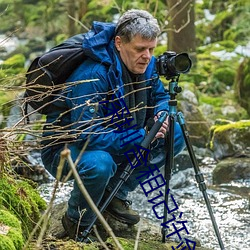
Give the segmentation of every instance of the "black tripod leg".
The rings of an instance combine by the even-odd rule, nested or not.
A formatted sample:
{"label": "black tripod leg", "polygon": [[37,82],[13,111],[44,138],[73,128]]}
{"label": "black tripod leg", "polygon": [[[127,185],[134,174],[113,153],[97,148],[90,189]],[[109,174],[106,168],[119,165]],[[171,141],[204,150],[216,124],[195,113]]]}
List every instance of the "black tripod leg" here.
{"label": "black tripod leg", "polygon": [[189,155],[194,168],[196,180],[199,186],[199,188],[203,195],[209,214],[215,231],[221,250],[225,249],[222,241],[218,227],[213,213],[212,209],[206,190],[206,184],[205,184],[203,175],[200,170],[198,164],[197,160],[194,153],[190,140],[188,131],[187,130],[184,118],[182,113],[178,111],[177,116],[184,137]]}
{"label": "black tripod leg", "polygon": [[[166,182],[165,189],[165,202],[167,206],[169,197],[167,190],[169,189],[169,185],[172,173],[172,171],[174,163],[174,127],[175,119],[174,115],[172,115],[170,114],[168,118],[169,120],[169,129],[168,134],[166,140],[166,146],[167,150],[165,166],[164,173],[164,177]],[[166,241],[166,235],[167,229],[166,227],[162,227],[162,242],[165,243]],[[168,213],[167,208],[168,207],[164,206],[164,214],[163,223],[164,225],[167,221],[167,215]]]}

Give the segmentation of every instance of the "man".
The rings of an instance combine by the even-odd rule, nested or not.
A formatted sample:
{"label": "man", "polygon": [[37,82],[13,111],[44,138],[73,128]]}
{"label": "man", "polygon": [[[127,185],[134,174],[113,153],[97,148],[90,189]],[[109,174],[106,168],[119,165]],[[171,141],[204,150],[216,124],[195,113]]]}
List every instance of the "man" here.
{"label": "man", "polygon": [[[83,42],[87,57],[68,79],[68,87],[62,93],[62,97],[55,102],[53,111],[47,116],[47,124],[44,129],[44,148],[42,152],[42,159],[47,170],[55,177],[61,153],[66,143],[71,152],[72,159],[77,162],[77,170],[88,192],[97,206],[117,184],[120,176],[128,162],[127,154],[136,144],[140,145],[146,134],[145,126],[149,118],[153,117],[156,121],[162,111],[168,111],[169,94],[165,91],[155,69],[155,60],[153,53],[157,43],[157,37],[160,31],[157,21],[152,15],[145,11],[139,10],[130,10],[123,14],[116,25],[109,23],[94,22],[91,30],[87,33]],[[156,135],[148,161],[148,166],[139,166],[135,168],[131,176],[122,186],[106,210],[111,215],[122,222],[133,225],[139,222],[140,216],[128,206],[132,203],[127,201],[128,193],[136,189],[139,183],[137,177],[151,165],[156,162],[159,168],[164,165],[164,157],[157,157],[162,151],[165,155],[164,138],[168,128],[167,118]],[[71,238],[82,236],[76,229],[80,219],[80,233],[90,224],[93,219],[94,215],[75,182],[68,204],[68,210],[62,220],[65,230]],[[179,125],[175,124],[175,155],[184,149],[184,142]],[[68,174],[70,168],[66,162],[63,171],[63,177]],[[111,114],[114,107],[119,107],[116,116]],[[144,176],[140,181],[145,180],[148,176]],[[85,151],[80,154],[85,145]],[[82,217],[81,212],[86,209]],[[91,80],[84,82],[79,82],[83,80]]]}

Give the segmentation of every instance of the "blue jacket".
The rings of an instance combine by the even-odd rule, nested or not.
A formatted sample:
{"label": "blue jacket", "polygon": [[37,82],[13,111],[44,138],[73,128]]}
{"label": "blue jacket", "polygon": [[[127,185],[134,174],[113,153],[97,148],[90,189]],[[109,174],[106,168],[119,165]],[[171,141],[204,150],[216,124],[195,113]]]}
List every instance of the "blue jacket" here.
{"label": "blue jacket", "polygon": [[[124,106],[121,98],[124,94],[121,64],[117,56],[114,52],[114,37],[115,25],[110,23],[94,22],[92,28],[85,36],[83,43],[83,47],[88,57],[72,74],[67,81],[68,87],[62,92],[64,101],[57,101],[53,110],[47,117],[47,124],[52,124],[58,128],[63,128],[62,131],[58,129],[45,132],[44,135],[57,136],[62,133],[61,138],[70,138],[70,140],[82,147],[88,138],[88,150],[103,150],[113,154],[122,154],[133,147],[135,143],[140,144],[145,136],[145,130],[141,128],[135,130],[131,129],[118,133],[114,131],[115,127],[107,118],[107,107],[110,107],[107,100],[107,106],[98,103],[106,100],[108,92],[114,90],[114,96],[123,108]],[[153,57],[145,73],[147,82],[146,85],[150,87],[147,91],[148,100],[147,107],[154,107],[154,115],[160,111],[164,110],[168,111],[168,104],[169,96],[164,89],[162,82],[160,81],[155,69],[155,58]],[[59,109],[65,109],[65,104],[68,111],[63,112]],[[134,135],[129,135],[134,131]]]}

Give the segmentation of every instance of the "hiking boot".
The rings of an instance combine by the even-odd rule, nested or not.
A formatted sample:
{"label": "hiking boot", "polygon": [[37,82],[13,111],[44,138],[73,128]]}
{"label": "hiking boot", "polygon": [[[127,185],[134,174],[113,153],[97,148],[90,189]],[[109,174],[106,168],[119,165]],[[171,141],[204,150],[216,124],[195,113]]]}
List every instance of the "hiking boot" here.
{"label": "hiking boot", "polygon": [[78,242],[82,242],[89,243],[93,242],[98,241],[97,237],[93,236],[94,235],[90,233],[88,237],[86,237],[86,240],[83,236],[83,232],[88,228],[86,227],[81,226],[70,218],[67,216],[66,212],[62,218],[62,224],[64,228],[65,232],[65,237],[68,236],[69,238],[74,240]]}
{"label": "hiking boot", "polygon": [[108,206],[105,211],[117,220],[121,222],[126,224],[131,225],[137,224],[140,220],[140,217],[138,213],[130,208],[131,204],[132,206],[132,201],[126,200],[122,200],[115,197],[113,199]]}

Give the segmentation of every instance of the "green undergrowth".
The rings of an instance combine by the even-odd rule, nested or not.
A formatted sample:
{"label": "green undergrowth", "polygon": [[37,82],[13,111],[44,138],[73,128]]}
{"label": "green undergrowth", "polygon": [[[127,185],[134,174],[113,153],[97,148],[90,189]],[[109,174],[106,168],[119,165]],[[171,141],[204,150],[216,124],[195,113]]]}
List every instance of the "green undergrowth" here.
{"label": "green undergrowth", "polygon": [[22,233],[21,223],[17,218],[17,217],[10,212],[5,209],[0,209],[0,249],[4,249],[9,250],[9,249],[13,250],[22,248],[24,241]]}
{"label": "green undergrowth", "polygon": [[46,203],[40,196],[30,181],[21,179],[14,179],[13,177],[6,174],[1,174],[0,177],[0,249],[9,250],[21,249],[21,247],[38,221],[41,215],[41,212],[46,209]]}

